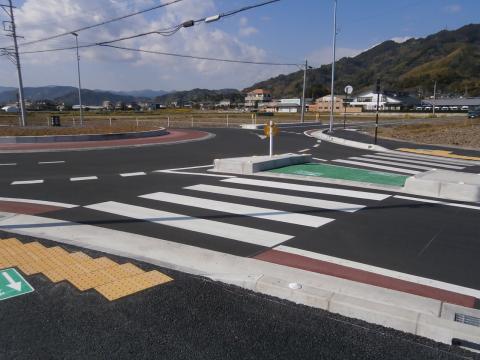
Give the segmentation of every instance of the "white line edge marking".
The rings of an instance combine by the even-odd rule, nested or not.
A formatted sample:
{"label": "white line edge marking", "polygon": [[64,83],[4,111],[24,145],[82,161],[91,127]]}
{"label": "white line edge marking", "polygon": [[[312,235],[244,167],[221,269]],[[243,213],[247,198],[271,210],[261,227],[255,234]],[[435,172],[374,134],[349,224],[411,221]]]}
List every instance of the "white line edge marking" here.
{"label": "white line edge marking", "polygon": [[59,164],[67,162],[65,161],[41,161],[37,163],[40,165],[55,164]]}
{"label": "white line edge marking", "polygon": [[477,298],[480,298],[480,291],[473,289],[439,281],[425,278],[414,275],[399,272],[366,264],[330,256],[308,251],[280,245],[273,249],[276,250],[288,253],[336,264],[385,276],[418,284],[470,296]]}
{"label": "white line edge marking", "polygon": [[198,218],[164,211],[137,206],[111,201],[84,206],[86,208],[126,217],[182,229],[195,232],[202,233],[251,244],[269,247],[275,246],[292,238],[293,236],[226,223]]}
{"label": "white line edge marking", "polygon": [[148,175],[144,172],[134,172],[130,173],[121,173],[120,176],[122,177],[126,177],[141,176]]}
{"label": "white line edge marking", "polygon": [[316,144],[312,147],[317,148],[321,145],[320,144]]}
{"label": "white line edge marking", "polygon": [[3,163],[5,164],[0,164],[0,166],[15,166],[18,164],[16,163]]}
{"label": "white line edge marking", "polygon": [[293,183],[289,183],[254,179],[233,177],[225,180],[220,180],[223,182],[264,187],[271,188],[282,189],[305,192],[331,195],[356,198],[377,201],[382,201],[392,196],[390,194],[386,194],[370,192],[366,192],[353,190],[333,188],[318,186],[305,185]]}
{"label": "white line edge marking", "polygon": [[324,159],[318,158],[312,158],[312,160],[314,160],[323,162],[327,162],[329,161]]}
{"label": "white line edge marking", "polygon": [[299,150],[298,153],[301,153],[309,151],[310,149],[309,148],[307,149]]}
{"label": "white line edge marking", "polygon": [[14,181],[10,184],[13,185],[18,185],[35,184],[40,184],[44,183],[44,180],[27,180],[25,181]]}
{"label": "white line edge marking", "polygon": [[421,202],[430,203],[448,206],[464,208],[476,210],[480,210],[480,207],[471,205],[453,203],[435,200],[426,199],[397,195],[393,196],[395,198],[414,201]]}
{"label": "white line edge marking", "polygon": [[157,192],[138,196],[142,198],[163,202],[204,209],[208,209],[214,211],[256,218],[287,223],[316,228],[318,228],[335,220],[325,217],[308,215],[273,209],[220,201],[208,199],[163,192]]}
{"label": "white line edge marking", "polygon": [[96,176],[88,176],[86,177],[76,177],[70,178],[70,181],[74,182],[79,181],[85,181],[94,180],[98,180],[98,177]]}
{"label": "white line edge marking", "polygon": [[66,203],[56,202],[47,201],[30,199],[16,198],[0,197],[0,201],[15,202],[24,203],[28,203],[41,205],[45,205],[61,207],[66,208],[74,208],[80,206],[78,205],[70,204]]}
{"label": "white line edge marking", "polygon": [[202,166],[195,166],[191,167],[175,168],[170,169],[158,170],[159,171],[177,171],[186,170],[199,169],[204,168],[213,167],[213,165],[204,165]]}
{"label": "white line edge marking", "polygon": [[335,160],[332,161],[334,162],[349,164],[364,167],[366,167],[379,169],[397,172],[416,175],[416,174],[420,173],[420,171],[416,171],[405,169],[387,166],[379,165],[371,163],[369,163],[354,161],[339,159]]}
{"label": "white line edge marking", "polygon": [[210,177],[227,178],[232,178],[237,176],[235,175],[230,175],[232,176],[224,175],[208,174],[204,173],[186,172],[180,172],[169,170],[158,170],[156,171],[152,171],[155,173],[164,173],[180,175],[193,175]]}

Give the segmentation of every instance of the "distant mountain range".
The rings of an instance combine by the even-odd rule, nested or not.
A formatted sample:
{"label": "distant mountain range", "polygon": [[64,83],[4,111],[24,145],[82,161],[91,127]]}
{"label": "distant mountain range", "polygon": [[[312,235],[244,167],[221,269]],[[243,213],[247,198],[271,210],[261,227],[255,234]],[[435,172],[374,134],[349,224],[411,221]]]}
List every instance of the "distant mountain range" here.
{"label": "distant mountain range", "polygon": [[[386,41],[352,58],[344,58],[336,62],[336,93],[343,93],[345,85],[352,85],[357,93],[363,90],[372,89],[377,79],[381,79],[382,88],[389,90],[409,92],[426,95],[432,95],[434,84],[437,80],[437,88],[441,94],[450,94],[480,96],[480,24],[472,24],[453,31],[441,31],[425,38],[411,39],[405,42]],[[244,91],[259,88],[270,90],[274,97],[293,96],[298,97],[301,93],[303,78],[303,71],[299,71],[286,75],[281,75],[255,84]],[[331,93],[329,88],[331,80],[331,65],[324,65],[317,69],[309,70],[307,94],[316,97]]]}

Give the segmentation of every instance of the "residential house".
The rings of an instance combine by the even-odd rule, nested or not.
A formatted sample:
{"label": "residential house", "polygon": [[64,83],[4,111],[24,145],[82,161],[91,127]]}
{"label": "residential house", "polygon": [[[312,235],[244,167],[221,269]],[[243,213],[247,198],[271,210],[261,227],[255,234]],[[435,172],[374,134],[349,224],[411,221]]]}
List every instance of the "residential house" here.
{"label": "residential house", "polygon": [[261,89],[256,89],[246,94],[245,100],[245,107],[248,108],[253,109],[257,109],[263,105],[265,103],[269,103],[272,99],[271,95],[268,91]]}
{"label": "residential house", "polygon": [[360,107],[367,111],[377,111],[377,102],[378,100],[379,110],[386,111],[401,111],[413,109],[416,105],[420,105],[420,100],[417,99],[405,93],[385,92],[378,94],[372,91],[371,91],[360,94],[350,104],[351,106]]}
{"label": "residential house", "polygon": [[[349,99],[344,96],[340,95],[336,95],[334,98],[334,112],[342,112],[353,113],[362,112],[362,107],[351,106],[351,99]],[[332,103],[331,100],[332,99],[331,95],[327,95],[316,100],[315,103],[309,106],[309,112],[330,112]]]}

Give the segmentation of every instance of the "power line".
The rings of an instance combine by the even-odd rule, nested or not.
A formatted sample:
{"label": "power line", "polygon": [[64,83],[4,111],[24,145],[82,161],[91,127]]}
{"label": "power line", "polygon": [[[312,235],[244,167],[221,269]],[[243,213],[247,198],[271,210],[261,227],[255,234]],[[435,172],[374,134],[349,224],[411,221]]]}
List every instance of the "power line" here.
{"label": "power line", "polygon": [[259,65],[282,66],[299,66],[299,64],[293,63],[286,63],[266,62],[262,62],[243,60],[238,60],[218,58],[197,56],[184,54],[172,53],[141,49],[119,46],[104,44],[98,46],[130,51],[168,56],[184,58],[200,60],[215,61],[222,62],[235,63],[248,64]]}
{"label": "power line", "polygon": [[50,40],[69,35],[73,32],[78,33],[78,32],[109,24],[118,21],[122,20],[151,11],[181,2],[182,0],[173,0],[167,3],[161,4],[145,9],[132,13],[118,17],[114,18],[98,23],[87,26],[77,29],[72,30],[62,33],[44,38],[31,41],[19,44],[21,46],[25,46],[34,44]]}

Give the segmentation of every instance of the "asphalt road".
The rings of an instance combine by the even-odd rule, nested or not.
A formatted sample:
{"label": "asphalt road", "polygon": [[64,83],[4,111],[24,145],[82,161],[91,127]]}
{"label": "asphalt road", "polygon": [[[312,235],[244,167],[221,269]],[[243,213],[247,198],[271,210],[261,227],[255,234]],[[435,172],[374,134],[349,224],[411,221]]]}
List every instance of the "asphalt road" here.
{"label": "asphalt road", "polygon": [[[160,269],[144,263],[132,262],[146,271],[156,269],[172,277],[172,282],[111,302],[92,290],[82,293],[66,282],[54,284],[41,274],[27,277],[35,292],[0,302],[0,320],[1,326],[0,359],[223,359],[443,359],[475,359],[474,354],[417,337],[299,305],[166,269]],[[83,250],[95,259],[106,254],[65,246],[69,252]],[[133,261],[107,255],[111,259],[119,263]],[[40,241],[47,247],[58,245],[48,241]],[[26,243],[33,239],[18,237]],[[10,236],[0,232],[0,238]]]}

